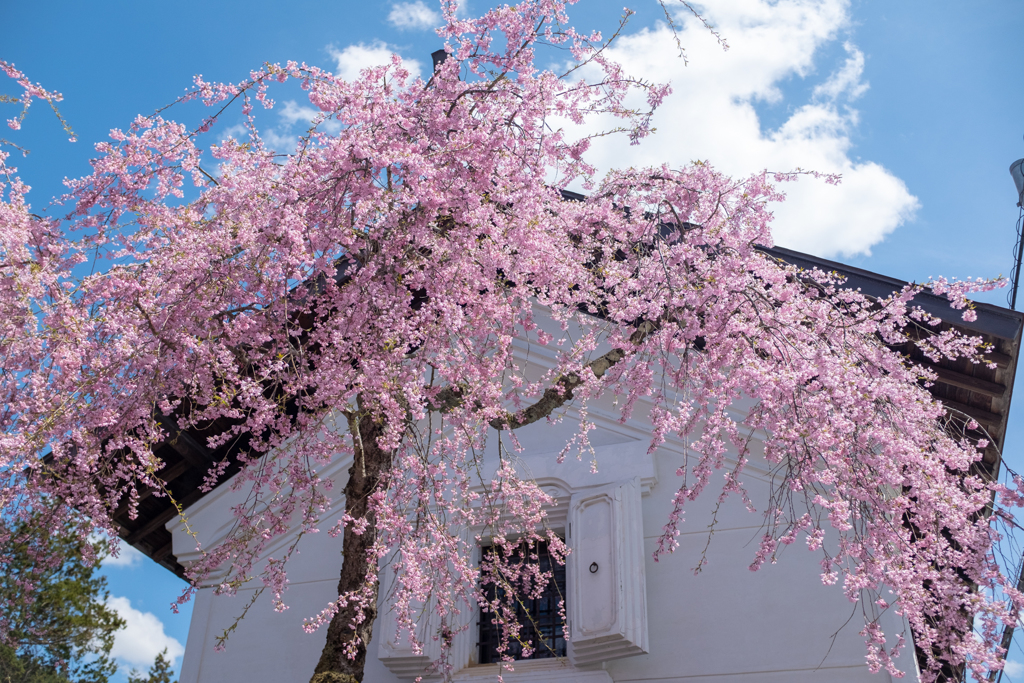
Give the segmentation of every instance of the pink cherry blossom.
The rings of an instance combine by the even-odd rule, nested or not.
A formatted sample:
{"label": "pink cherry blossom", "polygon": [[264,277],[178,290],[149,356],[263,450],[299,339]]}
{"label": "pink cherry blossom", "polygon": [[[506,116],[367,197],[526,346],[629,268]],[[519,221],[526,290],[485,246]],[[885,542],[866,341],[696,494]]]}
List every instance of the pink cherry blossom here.
{"label": "pink cherry blossom", "polygon": [[[707,164],[618,170],[598,179],[587,159],[588,142],[556,123],[610,115],[633,143],[650,135],[650,113],[670,90],[623,73],[596,41],[574,30],[561,0],[529,0],[467,19],[443,1],[447,59],[427,81],[412,79],[398,58],[347,82],[306,63],[266,64],[235,85],[197,79],[172,110],[139,118],[98,146],[92,174],[69,182],[61,217],[31,214],[24,187],[0,151],[0,330],[0,507],[5,523],[44,509],[56,521],[72,515],[85,535],[98,528],[117,536],[111,514],[121,503],[136,511],[141,490],[162,487],[154,447],[168,436],[165,419],[189,429],[220,419],[231,426],[205,444],[213,450],[244,439],[244,468],[231,484],[249,493],[229,537],[188,570],[195,583],[222,574],[219,591],[229,593],[257,575],[280,611],[287,607],[287,562],[297,545],[265,558],[273,539],[316,532],[337,484],[320,475],[323,465],[353,456],[352,477],[372,477],[360,512],[350,506],[334,531],[366,544],[357,585],[307,619],[307,630],[344,619],[346,657],[362,656],[378,603],[378,562],[391,557],[397,583],[389,595],[401,627],[415,639],[416,611],[429,604],[444,649],[463,624],[460,615],[480,602],[506,624],[505,643],[518,634],[507,605],[485,600],[473,555],[481,528],[491,539],[496,575],[530,593],[550,578],[509,558],[545,543],[557,559],[569,551],[544,522],[550,497],[504,461],[494,477],[481,480],[481,451],[499,433],[508,453],[519,448],[513,432],[571,400],[584,418],[570,450],[588,451],[587,406],[614,395],[623,421],[637,411],[652,421],[652,450],[671,434],[686,437],[695,456],[683,469],[656,555],[673,551],[689,503],[703,495],[740,497],[766,524],[751,570],[772,562],[779,547],[802,539],[821,559],[823,583],[838,583],[850,600],[886,605],[908,619],[931,680],[944,661],[967,666],[978,680],[1002,665],[998,626],[1014,622],[1023,598],[995,560],[1000,535],[1024,500],[1020,478],[997,484],[976,474],[979,448],[943,421],[944,411],[922,384],[935,376],[889,348],[914,342],[930,357],[985,361],[980,339],[936,328],[937,319],[913,304],[926,285],[973,320],[969,296],[999,282],[934,280],[872,301],[831,273],[802,270],[769,257],[771,204],[784,198],[775,184],[792,174],[729,178]],[[254,111],[274,106],[268,89],[286,80],[298,81],[320,114],[293,150],[272,150],[259,134]],[[752,430],[764,434],[763,455],[776,474],[771,501],[750,500],[742,482]],[[893,660],[906,642],[868,617],[863,627],[869,666],[898,674]],[[536,378],[512,351],[517,339],[555,351],[557,368]],[[564,46],[582,68],[556,75],[534,61],[541,43]],[[214,141],[208,131],[235,110],[247,120],[248,139]],[[25,90],[21,102],[60,100],[2,61],[0,68]],[[551,178],[593,187],[582,201],[565,201]],[[212,111],[191,126],[169,119],[191,101]],[[210,469],[205,488],[216,486],[226,462]],[[647,110],[629,108],[635,92],[646,95]],[[31,541],[46,563],[44,532]],[[558,324],[541,328],[540,309]]]}

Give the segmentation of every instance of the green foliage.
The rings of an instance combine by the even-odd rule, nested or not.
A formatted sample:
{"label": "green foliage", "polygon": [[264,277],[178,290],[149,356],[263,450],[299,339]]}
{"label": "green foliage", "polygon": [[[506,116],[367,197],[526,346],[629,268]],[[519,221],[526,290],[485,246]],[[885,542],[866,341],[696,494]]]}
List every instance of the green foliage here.
{"label": "green foliage", "polygon": [[21,655],[12,647],[0,644],[0,683],[70,683],[68,679],[60,674],[52,668],[41,663],[29,656]]}
{"label": "green foliage", "polygon": [[[167,650],[166,647],[162,652],[158,654],[154,662],[147,675],[144,675],[135,670],[130,673],[128,678],[130,683],[172,683],[173,672],[170,660],[166,658]],[[1,680],[0,683],[6,683]]]}
{"label": "green foliage", "polygon": [[[7,596],[9,613],[0,616],[0,683],[106,683],[117,667],[110,655],[115,633],[126,624],[106,603],[108,594],[105,577],[96,575],[102,551],[101,544],[81,540],[70,521],[54,529],[44,526],[46,517],[41,515],[7,530],[11,539],[0,547],[0,594]],[[83,558],[96,558],[96,563],[90,563]],[[25,539],[46,539],[29,543]],[[47,532],[40,535],[40,526]]]}

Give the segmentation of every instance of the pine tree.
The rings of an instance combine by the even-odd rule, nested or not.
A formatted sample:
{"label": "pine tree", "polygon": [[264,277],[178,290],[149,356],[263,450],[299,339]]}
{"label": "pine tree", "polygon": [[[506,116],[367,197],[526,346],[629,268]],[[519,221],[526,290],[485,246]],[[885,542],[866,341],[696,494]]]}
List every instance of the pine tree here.
{"label": "pine tree", "polygon": [[144,675],[136,670],[133,670],[128,676],[129,683],[172,683],[173,675],[173,671],[171,661],[166,657],[167,649],[165,648],[162,652],[158,654],[147,675]]}
{"label": "pine tree", "polygon": [[[9,540],[0,547],[0,593],[10,599],[0,620],[0,680],[4,683],[64,683],[71,682],[106,683],[117,667],[110,655],[115,633],[125,626],[125,622],[107,604],[106,578],[97,575],[102,544],[79,539],[68,525],[41,535],[37,527],[44,526],[44,515],[38,515],[33,523],[0,530],[10,534]],[[30,543],[27,539],[45,538],[43,545],[36,540]],[[60,558],[55,562],[47,562],[48,558]],[[84,558],[96,558],[93,563]]]}

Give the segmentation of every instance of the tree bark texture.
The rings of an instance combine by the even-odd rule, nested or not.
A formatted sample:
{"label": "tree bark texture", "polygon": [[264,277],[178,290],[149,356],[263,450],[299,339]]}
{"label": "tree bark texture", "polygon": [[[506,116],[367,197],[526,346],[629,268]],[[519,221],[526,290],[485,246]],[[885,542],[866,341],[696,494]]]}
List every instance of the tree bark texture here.
{"label": "tree bark texture", "polygon": [[[370,567],[368,553],[376,538],[375,520],[368,508],[368,500],[392,466],[392,453],[382,450],[377,444],[383,428],[369,414],[349,414],[348,421],[354,444],[354,458],[345,490],[346,512],[353,519],[367,519],[368,523],[363,534],[357,535],[349,527],[344,531],[342,568],[338,588],[339,596],[357,591],[364,585]],[[379,583],[374,581],[371,603],[364,611],[364,621],[351,628],[358,608],[350,605],[342,606],[329,623],[326,643],[310,683],[362,683],[367,650],[377,615],[377,602]],[[574,372],[559,378],[555,387],[549,388],[537,402],[517,415],[510,414],[490,422],[494,429],[515,429],[532,423],[551,414],[554,410],[573,399],[573,390],[583,384],[583,379]],[[627,355],[622,349],[614,349],[588,364],[588,368],[598,379]],[[456,387],[449,387],[436,398],[432,409],[446,412],[462,402],[462,392]],[[645,323],[633,336],[637,344],[656,327],[650,323]],[[354,646],[356,656],[350,659],[345,649],[354,638],[360,639]]]}
{"label": "tree bark texture", "polygon": [[[369,414],[349,414],[349,427],[354,443],[354,457],[344,492],[346,512],[351,518],[369,520],[363,534],[357,534],[349,527],[343,531],[343,560],[337,594],[342,595],[360,590],[364,586],[370,569],[368,552],[377,538],[375,520],[368,508],[369,498],[392,467],[392,453],[379,448],[378,441],[382,428]],[[367,650],[377,615],[378,582],[374,581],[370,603],[363,611],[364,620],[352,627],[358,608],[353,605],[343,605],[331,620],[327,632],[326,643],[310,683],[362,683]],[[355,658],[349,658],[346,649],[354,638],[359,638],[354,646]]]}

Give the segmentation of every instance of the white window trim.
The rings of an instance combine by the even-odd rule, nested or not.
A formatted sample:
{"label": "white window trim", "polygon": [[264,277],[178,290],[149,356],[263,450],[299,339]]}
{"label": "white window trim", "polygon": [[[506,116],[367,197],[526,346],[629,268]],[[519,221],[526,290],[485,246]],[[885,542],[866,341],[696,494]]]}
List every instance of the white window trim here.
{"label": "white window trim", "polygon": [[[609,660],[641,654],[647,651],[647,621],[644,573],[642,512],[639,497],[648,495],[657,478],[648,442],[635,441],[601,447],[595,455],[602,467],[596,472],[591,471],[590,463],[570,460],[558,465],[555,453],[519,455],[518,468],[557,501],[548,511],[547,522],[549,528],[564,535],[568,543],[573,544],[570,522],[575,506],[584,505],[594,497],[614,497],[613,490],[625,486],[627,500],[612,502],[617,561],[605,571],[614,571],[616,589],[608,600],[615,600],[616,621],[601,638],[608,646],[588,648],[577,656],[572,639],[574,624],[582,625],[581,600],[571,598],[576,582],[571,573],[578,565],[571,552],[566,567],[569,639],[569,657],[518,661],[513,664],[515,672],[503,672],[503,678],[511,683],[549,681],[560,683],[610,683],[611,677],[599,667]],[[480,608],[476,606],[466,614],[470,625],[455,637],[450,656],[453,663],[454,681],[465,683],[495,680],[499,664],[475,664],[478,648]],[[382,663],[397,677],[407,680],[420,676],[439,654],[437,644],[421,637],[425,644],[422,654],[416,655],[410,646],[400,647],[388,641],[380,641],[377,654]],[[382,635],[395,632],[394,615],[382,604],[376,631]],[[421,627],[425,633],[430,630],[432,619],[428,618]],[[477,546],[473,560],[478,562],[480,550]],[[588,567],[579,567],[578,571],[588,571]],[[427,682],[439,678],[423,677]]]}

